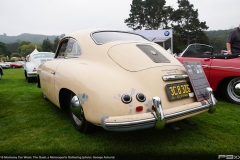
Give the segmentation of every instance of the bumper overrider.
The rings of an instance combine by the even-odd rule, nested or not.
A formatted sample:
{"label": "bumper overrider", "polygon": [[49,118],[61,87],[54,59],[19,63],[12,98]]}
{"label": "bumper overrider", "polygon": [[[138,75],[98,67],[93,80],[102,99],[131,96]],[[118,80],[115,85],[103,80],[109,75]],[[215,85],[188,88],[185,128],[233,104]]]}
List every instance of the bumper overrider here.
{"label": "bumper overrider", "polygon": [[213,95],[211,87],[207,87],[206,90],[209,94],[209,99],[205,100],[200,103],[195,103],[199,105],[194,107],[193,108],[173,113],[169,114],[164,114],[160,98],[156,96],[152,98],[153,105],[154,107],[154,111],[152,112],[140,114],[132,115],[120,116],[108,117],[106,116],[101,118],[101,124],[104,129],[110,131],[130,131],[156,127],[154,128],[159,129],[160,129],[164,128],[165,124],[170,122],[175,119],[181,118],[181,117],[189,115],[200,112],[206,110],[210,113],[214,113],[216,108],[215,106],[217,102]]}

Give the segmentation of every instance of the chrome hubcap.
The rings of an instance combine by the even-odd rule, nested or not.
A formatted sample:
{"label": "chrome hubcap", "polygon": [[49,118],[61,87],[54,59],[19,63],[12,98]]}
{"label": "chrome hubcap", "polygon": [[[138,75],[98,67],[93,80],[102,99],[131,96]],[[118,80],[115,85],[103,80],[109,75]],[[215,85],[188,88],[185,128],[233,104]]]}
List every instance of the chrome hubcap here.
{"label": "chrome hubcap", "polygon": [[77,125],[81,125],[83,121],[84,113],[81,105],[79,100],[77,96],[75,95],[72,99],[70,103],[70,107],[72,114],[73,119]]}
{"label": "chrome hubcap", "polygon": [[240,78],[235,78],[231,80],[228,85],[227,90],[228,93],[231,98],[236,101],[240,102],[240,89],[238,88],[240,85]]}

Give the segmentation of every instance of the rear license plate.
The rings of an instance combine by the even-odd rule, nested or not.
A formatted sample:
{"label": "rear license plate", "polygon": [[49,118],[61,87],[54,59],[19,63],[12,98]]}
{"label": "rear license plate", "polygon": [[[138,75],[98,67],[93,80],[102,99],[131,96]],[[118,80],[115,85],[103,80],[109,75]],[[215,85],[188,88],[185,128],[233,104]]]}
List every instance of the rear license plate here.
{"label": "rear license plate", "polygon": [[166,86],[166,90],[168,97],[169,100],[172,101],[179,100],[185,98],[193,97],[193,94],[190,87],[188,83],[184,82],[180,83],[168,84]]}

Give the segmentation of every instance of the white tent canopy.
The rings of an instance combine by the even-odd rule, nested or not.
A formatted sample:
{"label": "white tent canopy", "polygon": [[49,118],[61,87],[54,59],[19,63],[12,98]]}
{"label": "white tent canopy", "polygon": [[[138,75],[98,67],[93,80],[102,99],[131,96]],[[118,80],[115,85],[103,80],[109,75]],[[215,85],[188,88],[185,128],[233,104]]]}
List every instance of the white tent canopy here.
{"label": "white tent canopy", "polygon": [[36,53],[40,51],[37,50],[37,47],[35,47],[34,51],[31,53],[30,54]]}
{"label": "white tent canopy", "polygon": [[135,30],[131,31],[131,32],[139,34],[145,37],[151,41],[156,42],[163,42],[163,43],[167,40],[171,38],[171,51],[173,51],[173,38],[172,29],[163,29],[159,30]]}

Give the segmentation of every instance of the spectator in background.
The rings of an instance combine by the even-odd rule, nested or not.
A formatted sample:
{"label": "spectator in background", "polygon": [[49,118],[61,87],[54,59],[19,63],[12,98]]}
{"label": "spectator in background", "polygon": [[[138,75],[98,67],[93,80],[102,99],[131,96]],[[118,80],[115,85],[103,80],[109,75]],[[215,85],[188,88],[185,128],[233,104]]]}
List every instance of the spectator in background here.
{"label": "spectator in background", "polygon": [[230,54],[237,54],[239,53],[240,55],[240,23],[239,26],[229,33],[228,38],[227,36],[226,47],[229,55]]}

